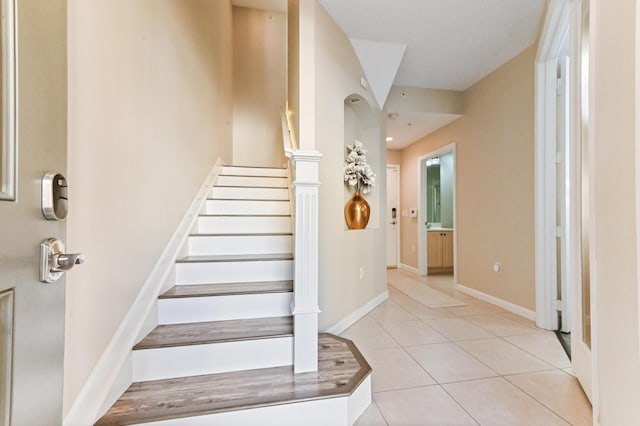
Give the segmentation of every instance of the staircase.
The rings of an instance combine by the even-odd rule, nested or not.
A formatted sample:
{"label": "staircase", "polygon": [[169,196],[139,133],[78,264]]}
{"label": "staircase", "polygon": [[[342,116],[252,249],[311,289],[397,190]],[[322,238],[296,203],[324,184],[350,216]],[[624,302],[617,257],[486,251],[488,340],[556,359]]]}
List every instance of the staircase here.
{"label": "staircase", "polygon": [[331,335],[321,335],[319,339],[318,372],[293,374],[294,352],[294,320],[292,313],[294,278],[292,219],[287,169],[223,166],[186,243],[186,256],[177,260],[175,266],[175,286],[160,295],[157,301],[158,326],[132,348],[133,384],[96,424],[101,425],[154,424],[175,425],[351,424],[370,402],[370,368],[352,343]]}

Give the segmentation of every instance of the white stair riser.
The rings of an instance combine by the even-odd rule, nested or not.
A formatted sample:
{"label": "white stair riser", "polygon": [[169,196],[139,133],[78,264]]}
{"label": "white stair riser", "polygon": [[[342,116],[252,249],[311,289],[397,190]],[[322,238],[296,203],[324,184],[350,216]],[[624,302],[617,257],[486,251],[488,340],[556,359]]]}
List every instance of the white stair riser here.
{"label": "white stair riser", "polygon": [[199,233],[235,233],[242,234],[265,233],[290,233],[292,230],[291,216],[259,217],[201,217],[198,218],[197,229]]}
{"label": "white stair riser", "polygon": [[288,337],[251,340],[184,346],[137,350],[133,351],[133,382],[192,376],[217,373],[292,365],[293,355],[293,337]]}
{"label": "white stair riser", "polygon": [[245,167],[223,166],[221,175],[255,176],[264,176],[283,177],[287,176],[285,169],[271,168],[255,168]]}
{"label": "white stair riser", "polygon": [[289,190],[286,188],[263,188],[241,187],[213,187],[210,191],[209,196],[210,198],[221,199],[247,199],[270,200],[289,200]]}
{"label": "white stair riser", "polygon": [[158,323],[163,325],[168,324],[175,324],[257,318],[291,316],[291,305],[293,294],[289,293],[272,293],[184,298],[158,299]]}
{"label": "white stair riser", "polygon": [[219,176],[215,184],[215,185],[224,186],[260,187],[283,188],[288,188],[288,181],[286,178],[278,177],[257,177],[235,176]]}
{"label": "white stair riser", "polygon": [[234,262],[208,262],[180,263],[176,264],[176,284],[206,284],[248,282],[282,281],[293,280],[293,260],[279,260],[277,261],[256,261]]}
{"label": "white stair riser", "polygon": [[248,214],[255,215],[286,215],[290,214],[290,207],[288,201],[253,201],[231,200],[207,200],[205,214],[224,215],[244,215]]}
{"label": "white stair riser", "polygon": [[224,412],[200,416],[188,417],[144,423],[145,426],[245,426],[249,425],[272,426],[324,426],[328,425],[337,426],[346,426],[353,425],[358,418],[371,403],[371,375],[369,375],[350,396],[307,401]]}
{"label": "white stair riser", "polygon": [[188,240],[188,252],[190,256],[205,255],[220,255],[251,254],[272,254],[291,253],[293,250],[293,237],[290,235],[255,235],[253,236],[191,236]]}

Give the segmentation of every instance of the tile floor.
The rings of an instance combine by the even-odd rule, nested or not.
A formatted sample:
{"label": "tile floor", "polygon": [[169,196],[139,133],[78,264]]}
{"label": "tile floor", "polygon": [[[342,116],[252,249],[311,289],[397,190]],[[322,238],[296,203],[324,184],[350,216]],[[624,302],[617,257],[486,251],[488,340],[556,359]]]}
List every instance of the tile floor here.
{"label": "tile floor", "polygon": [[533,322],[454,290],[452,277],[419,277],[403,271],[389,270],[388,281],[413,279],[416,285],[427,285],[468,304],[460,307],[430,308],[389,285],[390,298],[347,330],[341,335],[354,341],[373,368],[373,402],[357,422],[356,426],[413,425],[591,425],[591,408],[570,368],[571,364],[554,334],[536,328]]}

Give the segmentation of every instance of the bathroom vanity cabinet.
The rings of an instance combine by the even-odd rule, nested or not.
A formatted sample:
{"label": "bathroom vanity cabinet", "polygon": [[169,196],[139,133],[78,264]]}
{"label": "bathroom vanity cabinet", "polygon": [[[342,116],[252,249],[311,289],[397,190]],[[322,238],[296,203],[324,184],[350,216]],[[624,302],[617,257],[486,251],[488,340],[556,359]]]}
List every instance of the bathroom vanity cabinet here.
{"label": "bathroom vanity cabinet", "polygon": [[453,242],[454,232],[451,230],[436,230],[432,229],[427,231],[427,256],[428,274],[446,273],[452,273],[453,271],[454,260],[453,251]]}

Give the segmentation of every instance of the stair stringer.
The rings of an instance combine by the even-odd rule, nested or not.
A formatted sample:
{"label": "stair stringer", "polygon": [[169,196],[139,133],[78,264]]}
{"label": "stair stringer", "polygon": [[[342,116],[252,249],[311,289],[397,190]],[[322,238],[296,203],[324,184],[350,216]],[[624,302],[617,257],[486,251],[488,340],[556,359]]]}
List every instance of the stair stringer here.
{"label": "stair stringer", "polygon": [[202,183],[191,204],[146,280],[134,302],[91,373],[63,420],[63,426],[74,426],[82,424],[94,424],[133,382],[132,346],[157,325],[157,301],[160,294],[175,284],[175,261],[183,255],[189,235],[206,203],[209,192],[216,181],[222,169],[223,161],[219,158]]}

